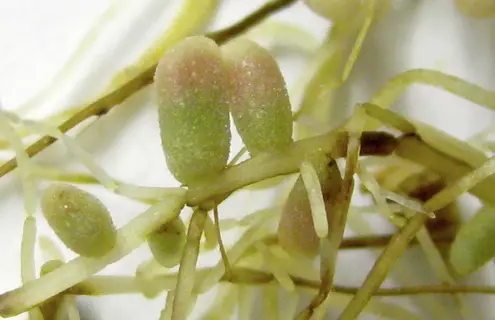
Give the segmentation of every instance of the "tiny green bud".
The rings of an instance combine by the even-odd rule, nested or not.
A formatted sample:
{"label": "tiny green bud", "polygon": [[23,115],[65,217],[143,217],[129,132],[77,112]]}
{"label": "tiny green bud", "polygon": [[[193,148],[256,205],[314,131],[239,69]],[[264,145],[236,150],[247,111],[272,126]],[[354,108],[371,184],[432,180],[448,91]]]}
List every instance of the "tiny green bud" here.
{"label": "tiny green bud", "polygon": [[156,261],[167,268],[172,268],[179,264],[186,241],[186,229],[182,220],[178,216],[177,218],[162,226],[148,237],[148,245]]}
{"label": "tiny green bud", "polygon": [[227,68],[228,80],[229,104],[232,116],[238,132],[251,156],[267,151],[284,149],[292,143],[292,115],[290,102],[284,79],[276,61],[267,50],[252,41],[244,39],[237,39],[225,45],[222,49]]}
{"label": "tiny green bud", "polygon": [[[319,247],[319,239],[316,233],[311,212],[311,207],[308,194],[303,181],[302,177],[299,177],[290,193],[288,198],[284,206],[278,228],[278,239],[279,243],[283,249],[290,253],[296,253],[311,258],[315,257],[318,253]],[[327,157],[321,155],[311,161],[316,171],[319,178],[325,204],[329,232],[331,232],[330,217],[336,204],[336,197],[339,193],[342,182],[342,178],[337,165],[334,160],[329,161]]]}
{"label": "tiny green bud", "polygon": [[230,150],[230,142],[231,138],[229,113],[225,90],[225,79],[224,66],[219,48],[214,41],[202,36],[194,36],[183,40],[166,52],[158,64],[155,74],[155,85],[162,145],[169,170],[179,182],[187,185],[216,174],[224,168],[227,162]]}
{"label": "tiny green bud", "polygon": [[450,248],[450,262],[455,271],[461,276],[465,276],[476,271],[495,257],[495,211],[493,207],[487,206],[483,206],[475,215],[471,220],[461,226]]}
{"label": "tiny green bud", "polygon": [[104,205],[95,197],[91,194],[71,185],[63,184],[54,184],[44,190],[41,200],[41,207],[45,218],[50,226],[58,237],[69,249],[82,256],[97,257],[104,255],[115,246],[117,233],[110,214]]}

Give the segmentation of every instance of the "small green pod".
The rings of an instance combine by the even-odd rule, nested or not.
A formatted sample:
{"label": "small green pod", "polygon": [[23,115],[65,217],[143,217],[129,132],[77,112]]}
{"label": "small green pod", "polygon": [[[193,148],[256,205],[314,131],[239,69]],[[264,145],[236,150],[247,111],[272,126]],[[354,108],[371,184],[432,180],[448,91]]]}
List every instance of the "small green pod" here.
{"label": "small green pod", "polygon": [[62,242],[70,249],[81,256],[94,257],[98,257],[102,256],[108,252],[115,246],[117,233],[110,214],[104,205],[95,197],[91,194],[71,185],[65,184],[53,184],[44,190],[41,200],[41,207],[45,218],[52,229]]}
{"label": "small green pod", "polygon": [[[280,245],[285,251],[302,255],[312,259],[318,254],[320,242],[315,230],[308,194],[303,181],[302,177],[299,177],[290,193],[288,198],[284,206],[278,227],[278,240]],[[319,157],[311,161],[318,175],[325,203],[329,232],[331,232],[330,223],[330,217],[336,204],[336,199],[342,184],[342,178],[338,166],[334,160],[330,160],[326,157]]]}
{"label": "small green pod", "polygon": [[178,216],[177,218],[162,226],[151,234],[148,239],[148,245],[155,260],[166,268],[172,268],[179,264],[186,241],[186,228],[182,220]]}
{"label": "small green pod", "polygon": [[478,270],[495,257],[495,211],[493,207],[483,206],[475,215],[471,220],[461,226],[451,246],[449,258],[451,264],[456,273],[461,276],[466,276]]}
{"label": "small green pod", "polygon": [[160,132],[162,144],[168,168],[177,180],[186,185],[190,185],[197,181],[216,174],[225,168],[229,156],[231,135],[229,113],[226,96],[224,66],[219,48],[214,41],[203,36],[193,36],[183,40],[166,52],[160,60],[156,69],[154,86],[157,100]]}
{"label": "small green pod", "polygon": [[281,150],[291,145],[292,141],[292,115],[290,102],[284,79],[276,61],[266,49],[247,39],[237,39],[221,47],[227,68],[229,101],[230,110],[237,130],[251,156],[273,150]]}

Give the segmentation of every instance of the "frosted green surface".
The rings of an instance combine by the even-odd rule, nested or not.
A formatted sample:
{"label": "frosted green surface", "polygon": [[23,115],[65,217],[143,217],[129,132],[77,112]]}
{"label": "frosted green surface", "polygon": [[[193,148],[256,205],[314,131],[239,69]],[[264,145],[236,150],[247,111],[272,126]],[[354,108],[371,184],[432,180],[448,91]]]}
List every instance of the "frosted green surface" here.
{"label": "frosted green surface", "polygon": [[[294,252],[312,258],[318,254],[319,246],[319,239],[315,231],[314,225],[311,212],[311,208],[307,192],[302,177],[299,177],[290,193],[287,201],[284,206],[278,229],[278,235],[279,243],[287,252]],[[330,219],[335,203],[335,198],[340,188],[342,180],[338,167],[326,157],[319,155],[311,161],[318,175],[320,182],[326,207],[327,219]],[[329,224],[329,232],[332,231]]]}
{"label": "frosted green surface", "polygon": [[184,246],[186,241],[186,229],[184,224],[180,218],[177,218],[163,226],[156,231],[152,233],[148,239],[148,245],[155,259],[162,265],[167,268],[172,268],[179,264]]}
{"label": "frosted green surface", "polygon": [[228,107],[226,99],[224,66],[222,60],[220,50],[212,40],[201,36],[196,36],[185,39],[165,53],[160,61],[156,70],[154,83],[158,105],[159,123],[162,142],[168,168],[178,181],[188,186],[196,181],[218,173],[225,167],[229,155],[231,138]]}
{"label": "frosted green surface", "polygon": [[238,39],[227,44],[222,49],[228,72],[229,106],[238,132],[251,156],[264,152],[284,149],[292,143],[292,119],[291,106],[284,79],[276,62],[267,50],[251,41],[243,39]]}
{"label": "frosted green surface", "polygon": [[477,212],[473,218],[465,224],[462,225],[451,247],[450,256],[450,261],[456,272],[462,276],[467,275],[476,271],[495,257],[495,211],[493,207],[485,206]]}
{"label": "frosted green surface", "polygon": [[94,257],[98,257],[105,254],[113,248],[116,242],[116,229],[114,225],[110,214],[104,205],[96,198],[91,194],[84,191],[73,186],[64,184],[54,184],[44,190],[41,200],[41,206],[44,216],[48,223],[55,233],[66,246],[73,251],[83,256]]}

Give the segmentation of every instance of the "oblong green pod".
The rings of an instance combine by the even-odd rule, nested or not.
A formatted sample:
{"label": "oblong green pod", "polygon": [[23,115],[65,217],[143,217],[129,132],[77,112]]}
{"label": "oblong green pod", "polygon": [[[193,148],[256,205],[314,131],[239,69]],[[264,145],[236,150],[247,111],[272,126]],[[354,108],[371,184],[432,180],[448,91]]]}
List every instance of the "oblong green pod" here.
{"label": "oblong green pod", "polygon": [[182,220],[178,216],[177,218],[162,226],[148,237],[148,245],[156,261],[167,268],[172,268],[179,264],[186,241],[186,228]]}
{"label": "oblong green pod", "polygon": [[247,39],[236,39],[222,47],[223,54],[227,68],[228,80],[229,104],[231,113],[238,132],[251,156],[267,151],[283,149],[292,144],[292,118],[291,105],[283,76],[275,60],[266,49]]}
{"label": "oblong green pod", "polygon": [[[299,177],[290,193],[288,198],[284,206],[278,227],[278,241],[282,248],[287,252],[300,254],[309,258],[313,258],[318,254],[319,246],[319,239],[316,233],[311,212],[311,208],[307,191],[304,184],[302,177]],[[316,171],[319,178],[323,195],[329,228],[331,233],[330,222],[330,217],[336,204],[336,198],[340,190],[342,182],[342,178],[336,162],[324,156],[319,156],[311,161]]]}
{"label": "oblong green pod", "polygon": [[154,86],[157,98],[159,122],[162,145],[169,170],[179,182],[187,185],[216,174],[225,167],[229,156],[231,138],[229,112],[226,98],[224,66],[219,48],[215,42],[203,36],[194,36],[183,40],[166,52],[160,60],[156,69]]}
{"label": "oblong green pod", "polygon": [[483,206],[475,215],[471,220],[461,226],[451,246],[449,258],[451,264],[456,273],[461,276],[465,276],[478,270],[495,257],[495,208],[488,206]]}
{"label": "oblong green pod", "polygon": [[117,233],[110,214],[104,205],[95,197],[89,193],[71,185],[65,184],[53,184],[44,190],[41,199],[41,207],[45,218],[52,229],[62,242],[70,249],[81,256],[96,257],[102,256],[108,252],[115,246]]}

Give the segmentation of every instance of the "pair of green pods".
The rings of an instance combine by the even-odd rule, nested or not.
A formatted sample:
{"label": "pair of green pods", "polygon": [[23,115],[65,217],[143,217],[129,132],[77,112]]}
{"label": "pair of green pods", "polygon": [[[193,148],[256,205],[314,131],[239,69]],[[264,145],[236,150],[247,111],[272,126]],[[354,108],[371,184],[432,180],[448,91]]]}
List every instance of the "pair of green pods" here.
{"label": "pair of green pods", "polygon": [[231,133],[230,126],[230,115],[232,115],[236,128],[251,156],[267,151],[284,148],[292,144],[292,120],[291,107],[284,80],[276,62],[266,49],[249,40],[237,39],[220,48],[212,39],[201,36],[193,36],[185,39],[166,52],[158,64],[155,75],[155,85],[162,145],[169,170],[180,183],[191,185],[220,173],[226,166],[230,152]]}

